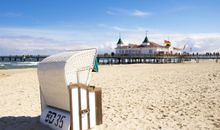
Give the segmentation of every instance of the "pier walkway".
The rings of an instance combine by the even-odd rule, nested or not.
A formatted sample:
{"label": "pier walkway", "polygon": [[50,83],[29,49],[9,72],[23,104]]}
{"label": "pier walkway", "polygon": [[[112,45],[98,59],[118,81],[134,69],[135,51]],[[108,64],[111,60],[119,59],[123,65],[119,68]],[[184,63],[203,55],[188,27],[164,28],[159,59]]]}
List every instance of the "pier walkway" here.
{"label": "pier walkway", "polygon": [[[204,55],[206,54],[191,55],[187,54],[187,55],[148,55],[135,55],[131,56],[121,55],[99,55],[101,54],[97,55],[97,59],[99,64],[128,64],[147,63],[180,63],[186,61],[190,61],[194,60],[197,62],[199,62],[199,60],[211,59],[216,61],[217,63],[220,58],[219,54],[217,55]],[[38,62],[42,60],[48,56],[44,55],[17,55],[15,56],[0,56],[0,62]]]}
{"label": "pier walkway", "polygon": [[199,62],[199,60],[211,59],[216,60],[217,63],[219,58],[220,59],[219,55],[142,55],[132,56],[114,55],[99,55],[97,56],[99,64],[128,64],[145,63],[181,63],[181,62],[194,60],[197,62]]}

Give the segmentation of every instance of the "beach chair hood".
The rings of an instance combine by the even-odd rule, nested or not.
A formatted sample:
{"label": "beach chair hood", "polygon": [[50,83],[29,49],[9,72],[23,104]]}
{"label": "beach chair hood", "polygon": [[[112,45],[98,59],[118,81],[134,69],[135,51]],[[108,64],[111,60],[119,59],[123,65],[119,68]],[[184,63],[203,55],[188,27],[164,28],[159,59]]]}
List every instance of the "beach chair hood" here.
{"label": "beach chair hood", "polygon": [[43,100],[47,105],[52,106],[53,106],[60,109],[69,111],[70,106],[69,105],[69,92],[68,87],[70,83],[80,83],[88,85],[90,80],[92,68],[93,68],[96,53],[96,49],[85,49],[87,50],[82,50],[70,51],[57,54],[50,56],[46,58],[41,62],[39,63],[38,68],[38,75],[40,87],[40,90],[42,94],[41,101]]}

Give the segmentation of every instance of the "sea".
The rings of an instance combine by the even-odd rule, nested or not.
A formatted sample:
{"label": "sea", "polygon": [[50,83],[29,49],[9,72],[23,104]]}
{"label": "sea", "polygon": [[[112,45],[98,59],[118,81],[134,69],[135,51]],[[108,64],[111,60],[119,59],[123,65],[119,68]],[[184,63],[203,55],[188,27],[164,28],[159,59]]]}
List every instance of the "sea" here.
{"label": "sea", "polygon": [[9,69],[24,68],[36,68],[39,62],[28,62],[30,61],[24,62],[18,62],[12,61],[14,62],[0,62],[0,69]]}

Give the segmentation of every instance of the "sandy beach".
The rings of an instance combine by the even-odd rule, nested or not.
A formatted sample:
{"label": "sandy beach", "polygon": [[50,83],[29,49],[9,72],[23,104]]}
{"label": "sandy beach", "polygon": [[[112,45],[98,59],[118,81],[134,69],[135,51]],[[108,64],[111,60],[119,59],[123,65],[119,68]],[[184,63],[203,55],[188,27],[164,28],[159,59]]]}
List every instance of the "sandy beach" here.
{"label": "sandy beach", "polygon": [[[103,94],[103,124],[96,129],[105,130],[149,130],[153,129],[174,130],[180,129],[211,130],[220,130],[220,63],[210,62],[202,62],[200,63],[162,64],[144,64],[122,65],[112,65],[100,66],[100,71],[97,73],[93,73],[91,84],[102,88]],[[37,75],[37,69],[13,69],[11,70],[0,70],[0,130],[33,130],[48,129],[48,128],[39,124],[40,107],[39,86]]]}

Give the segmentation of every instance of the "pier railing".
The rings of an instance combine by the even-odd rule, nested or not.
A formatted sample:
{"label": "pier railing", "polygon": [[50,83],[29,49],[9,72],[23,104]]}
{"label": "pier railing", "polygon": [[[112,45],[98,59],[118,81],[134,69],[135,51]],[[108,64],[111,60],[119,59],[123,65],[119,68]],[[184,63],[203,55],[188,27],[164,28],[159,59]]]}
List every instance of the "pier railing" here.
{"label": "pier railing", "polygon": [[[198,62],[199,60],[204,59],[211,59],[216,60],[217,63],[219,58],[220,60],[220,56],[219,53],[215,53],[213,54],[207,53],[209,54],[164,54],[146,55],[125,55],[107,54],[101,54],[97,55],[98,62],[101,64],[123,64],[142,63],[179,63],[181,62],[194,60]],[[15,55],[13,56],[0,56],[0,62],[38,62],[42,60],[48,56],[46,55]]]}
{"label": "pier railing", "polygon": [[105,55],[99,55],[97,56],[99,64],[124,64],[141,63],[182,63],[180,62],[195,60],[196,62],[200,62],[198,61],[204,59],[211,59],[216,60],[217,63],[219,58],[220,60],[220,57],[218,53],[214,55],[206,54],[169,54],[164,54],[146,55]]}
{"label": "pier railing", "polygon": [[11,56],[12,55],[8,56],[0,56],[0,62],[27,62],[25,61],[34,62],[38,62],[42,60],[48,56],[44,55],[17,55]]}

